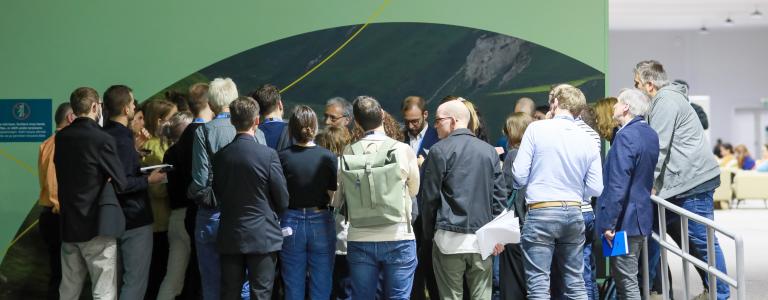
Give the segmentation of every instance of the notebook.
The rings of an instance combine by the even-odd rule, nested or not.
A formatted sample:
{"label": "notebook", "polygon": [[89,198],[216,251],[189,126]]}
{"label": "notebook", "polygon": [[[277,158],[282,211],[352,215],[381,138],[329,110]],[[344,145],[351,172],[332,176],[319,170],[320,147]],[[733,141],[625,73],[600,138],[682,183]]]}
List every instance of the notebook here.
{"label": "notebook", "polygon": [[611,244],[606,240],[604,236],[601,236],[602,243],[603,247],[603,256],[621,256],[629,254],[629,247],[626,232],[624,231],[617,231]]}

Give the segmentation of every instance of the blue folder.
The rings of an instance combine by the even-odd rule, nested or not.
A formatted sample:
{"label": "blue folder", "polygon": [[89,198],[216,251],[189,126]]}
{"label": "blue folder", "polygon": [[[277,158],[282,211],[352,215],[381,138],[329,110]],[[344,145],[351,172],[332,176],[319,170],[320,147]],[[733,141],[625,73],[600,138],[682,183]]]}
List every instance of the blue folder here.
{"label": "blue folder", "polygon": [[628,255],[629,251],[627,236],[625,231],[617,231],[612,242],[612,245],[610,245],[603,235],[601,236],[603,248],[603,255],[607,257],[608,256],[619,256]]}

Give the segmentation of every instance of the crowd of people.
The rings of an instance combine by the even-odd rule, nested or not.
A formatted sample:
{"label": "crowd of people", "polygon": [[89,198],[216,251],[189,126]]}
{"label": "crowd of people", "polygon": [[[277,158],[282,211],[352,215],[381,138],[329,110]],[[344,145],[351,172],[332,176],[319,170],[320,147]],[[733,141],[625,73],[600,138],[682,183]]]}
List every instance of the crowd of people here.
{"label": "crowd of people", "polygon": [[740,144],[734,147],[731,143],[724,143],[719,138],[713,152],[717,159],[720,167],[725,169],[754,170],[760,172],[768,172],[768,144],[764,144],[761,149],[762,157],[756,160],[750,153],[746,145]]}
{"label": "crowd of people", "polygon": [[[169,92],[163,98],[137,103],[130,87],[111,85],[102,95],[90,87],[77,88],[56,111],[57,133],[40,146],[40,228],[49,247],[51,274],[49,299],[79,299],[86,278],[90,278],[93,299],[460,299],[599,299],[593,242],[601,238],[613,243],[617,231],[626,232],[629,255],[610,257],[610,268],[620,299],[640,299],[638,274],[640,246],[657,227],[650,195],[659,196],[697,214],[713,219],[712,192],[719,184],[719,166],[706,145],[703,125],[687,98],[687,87],[669,81],[661,63],[643,60],[634,68],[635,86],[589,105],[579,88],[565,83],[552,86],[545,110],[529,98],[521,98],[503,124],[504,137],[495,148],[489,140],[488,128],[475,104],[460,96],[445,96],[431,118],[424,97],[408,96],[401,103],[402,125],[371,96],[359,96],[351,102],[339,97],[328,100],[321,119],[310,106],[295,104],[287,121],[284,102],[277,87],[267,84],[243,97],[229,77],[192,85],[187,93]],[[476,231],[507,210],[520,218],[521,243],[494,246],[492,257],[481,256]],[[722,251],[716,242],[713,254],[706,249],[706,229],[691,222],[688,237],[692,254],[703,260],[715,254],[719,271],[726,272]],[[717,280],[717,299],[729,298],[728,284]],[[658,264],[659,246],[651,243],[651,266]],[[723,161],[731,153],[722,146]],[[652,281],[659,269],[650,267]]]}

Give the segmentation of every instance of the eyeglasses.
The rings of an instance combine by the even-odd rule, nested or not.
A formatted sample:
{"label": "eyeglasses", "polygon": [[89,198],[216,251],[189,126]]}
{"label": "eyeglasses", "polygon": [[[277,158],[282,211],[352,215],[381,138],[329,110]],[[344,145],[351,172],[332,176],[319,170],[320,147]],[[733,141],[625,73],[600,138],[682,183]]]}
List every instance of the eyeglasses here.
{"label": "eyeglasses", "polygon": [[338,120],[342,118],[346,118],[346,116],[336,116],[329,114],[325,114],[324,116],[324,120],[329,120],[329,119],[333,122],[337,122]]}
{"label": "eyeglasses", "polygon": [[407,124],[418,125],[422,122],[422,119],[415,119],[407,120],[409,119],[404,119],[404,122],[407,126]]}
{"label": "eyeglasses", "polygon": [[434,124],[437,124],[443,120],[448,119],[453,119],[453,117],[444,117],[440,118],[435,118]]}

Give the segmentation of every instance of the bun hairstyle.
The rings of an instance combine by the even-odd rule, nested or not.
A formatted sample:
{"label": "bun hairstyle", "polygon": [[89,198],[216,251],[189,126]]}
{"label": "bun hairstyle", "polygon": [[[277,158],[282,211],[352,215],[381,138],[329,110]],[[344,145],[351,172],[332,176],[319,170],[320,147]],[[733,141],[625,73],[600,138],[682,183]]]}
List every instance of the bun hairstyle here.
{"label": "bun hairstyle", "polygon": [[294,109],[288,125],[289,127],[289,135],[299,143],[307,143],[314,140],[318,130],[318,123],[316,113],[309,106],[303,105],[297,105]]}

